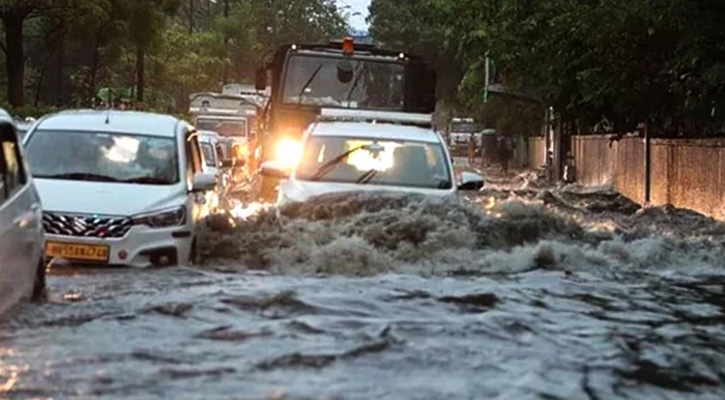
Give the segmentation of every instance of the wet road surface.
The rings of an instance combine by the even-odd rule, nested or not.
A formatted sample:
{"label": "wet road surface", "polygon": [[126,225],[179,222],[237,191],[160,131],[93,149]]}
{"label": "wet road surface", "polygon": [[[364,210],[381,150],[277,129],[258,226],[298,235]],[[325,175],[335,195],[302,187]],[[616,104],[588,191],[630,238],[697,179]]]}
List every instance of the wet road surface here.
{"label": "wet road surface", "polygon": [[247,219],[221,218],[207,249],[208,261],[203,267],[153,270],[110,270],[56,269],[49,280],[52,297],[47,304],[27,306],[0,328],[0,395],[15,399],[141,399],[164,398],[187,399],[441,399],[720,399],[725,398],[725,248],[719,222],[667,209],[637,210],[611,194],[492,189],[464,206],[412,198],[331,198],[276,214],[262,211]]}

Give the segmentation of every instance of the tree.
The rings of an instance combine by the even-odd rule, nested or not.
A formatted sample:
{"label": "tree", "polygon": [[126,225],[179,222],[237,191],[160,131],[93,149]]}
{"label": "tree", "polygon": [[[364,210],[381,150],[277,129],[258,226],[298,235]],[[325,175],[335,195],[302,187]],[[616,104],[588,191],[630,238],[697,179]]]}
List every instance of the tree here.
{"label": "tree", "polygon": [[2,48],[6,57],[6,70],[8,82],[7,93],[8,100],[11,105],[18,108],[24,104],[25,55],[24,46],[24,24],[35,12],[49,5],[45,0],[2,0],[0,3],[0,19],[2,21],[5,32],[5,42]]}
{"label": "tree", "polygon": [[714,124],[721,127],[725,120],[725,34],[722,23],[725,12],[725,3],[717,0],[594,0],[590,1],[552,0],[542,1],[520,0],[447,0],[406,2],[398,0],[373,0],[371,7],[372,31],[377,39],[387,43],[404,43],[414,48],[432,48],[435,55],[453,54],[455,62],[449,67],[451,76],[460,68],[464,73],[457,92],[460,107],[479,101],[484,84],[481,79],[484,56],[491,53],[497,60],[506,84],[510,89],[531,91],[557,110],[561,118],[581,130],[587,130],[604,117],[614,122],[616,129],[627,130],[645,121],[663,131],[678,131],[687,125],[706,126]]}

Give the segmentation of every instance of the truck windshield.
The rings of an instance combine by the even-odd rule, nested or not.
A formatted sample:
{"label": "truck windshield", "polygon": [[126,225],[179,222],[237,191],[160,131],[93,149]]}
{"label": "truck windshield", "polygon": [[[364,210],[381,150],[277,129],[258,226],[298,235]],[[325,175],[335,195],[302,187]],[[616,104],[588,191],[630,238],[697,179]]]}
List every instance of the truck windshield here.
{"label": "truck windshield", "polygon": [[247,137],[247,121],[242,119],[236,120],[223,119],[205,118],[198,118],[196,125],[197,130],[203,130],[215,132],[222,136],[229,137]]}
{"label": "truck windshield", "polygon": [[339,58],[294,55],[289,58],[283,93],[285,103],[319,106],[347,108],[358,108],[376,110],[402,110],[404,105],[405,73],[405,66],[394,62],[363,60],[350,58],[348,66],[351,70],[347,79],[341,79],[338,68],[344,60]]}

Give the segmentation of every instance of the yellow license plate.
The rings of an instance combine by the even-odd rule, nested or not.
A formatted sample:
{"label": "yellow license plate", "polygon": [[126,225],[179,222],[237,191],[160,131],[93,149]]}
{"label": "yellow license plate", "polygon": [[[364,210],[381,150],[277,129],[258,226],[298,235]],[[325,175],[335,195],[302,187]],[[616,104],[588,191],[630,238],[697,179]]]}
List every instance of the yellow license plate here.
{"label": "yellow license plate", "polygon": [[52,242],[48,242],[46,245],[46,257],[59,257],[71,260],[106,262],[109,258],[109,246],[97,245],[89,245],[73,244]]}

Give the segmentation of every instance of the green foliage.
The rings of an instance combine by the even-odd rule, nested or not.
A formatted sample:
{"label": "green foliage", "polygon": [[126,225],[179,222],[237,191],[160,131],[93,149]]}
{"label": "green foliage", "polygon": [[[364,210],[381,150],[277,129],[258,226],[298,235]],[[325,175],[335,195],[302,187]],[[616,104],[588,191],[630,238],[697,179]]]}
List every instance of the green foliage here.
{"label": "green foliage", "polygon": [[[0,0],[0,17],[22,13],[24,32],[22,44],[26,53],[21,85],[26,93],[25,102],[39,106],[50,104],[61,106],[89,106],[100,89],[106,87],[135,91],[137,72],[137,50],[141,49],[145,55],[145,101],[150,109],[169,112],[185,111],[189,94],[198,91],[218,91],[223,83],[251,81],[257,64],[273,49],[287,42],[302,41],[319,41],[341,36],[347,27],[333,0],[220,0],[213,2],[206,0]],[[0,88],[9,86],[10,82],[3,70]],[[0,60],[6,61],[5,51],[0,51]]]}
{"label": "green foliage", "polygon": [[378,40],[387,43],[404,44],[433,58],[452,53],[454,62],[438,68],[443,74],[454,75],[460,70],[463,74],[458,85],[447,86],[445,96],[458,98],[457,107],[468,111],[479,102],[483,91],[483,60],[487,51],[497,59],[508,89],[533,92],[558,111],[561,117],[584,130],[590,128],[604,117],[613,122],[616,130],[628,130],[643,121],[662,131],[681,129],[688,124],[703,125],[722,124],[725,118],[725,32],[722,28],[725,17],[725,2],[718,0],[449,0],[372,0],[372,30]]}

